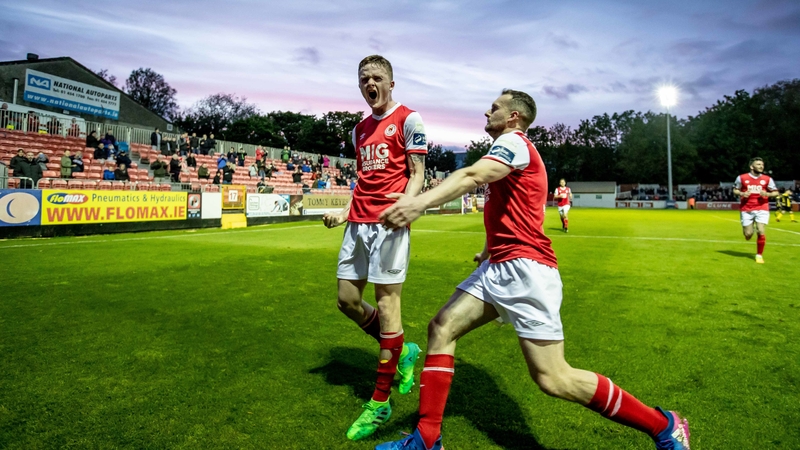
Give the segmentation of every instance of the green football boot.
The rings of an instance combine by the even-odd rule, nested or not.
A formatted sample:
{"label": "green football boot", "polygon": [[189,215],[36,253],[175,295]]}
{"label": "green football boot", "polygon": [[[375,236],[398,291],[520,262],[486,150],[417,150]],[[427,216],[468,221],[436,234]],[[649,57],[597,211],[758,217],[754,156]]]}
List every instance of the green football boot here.
{"label": "green football boot", "polygon": [[414,343],[408,343],[403,346],[398,363],[397,370],[401,378],[398,388],[399,393],[404,395],[410,392],[414,384],[414,367],[421,351],[418,345]]}
{"label": "green football boot", "polygon": [[392,411],[389,401],[384,402],[380,402],[370,399],[370,401],[362,405],[364,410],[357,420],[351,425],[346,434],[348,439],[355,440],[359,440],[367,437],[373,434],[381,424],[385,423],[391,416]]}

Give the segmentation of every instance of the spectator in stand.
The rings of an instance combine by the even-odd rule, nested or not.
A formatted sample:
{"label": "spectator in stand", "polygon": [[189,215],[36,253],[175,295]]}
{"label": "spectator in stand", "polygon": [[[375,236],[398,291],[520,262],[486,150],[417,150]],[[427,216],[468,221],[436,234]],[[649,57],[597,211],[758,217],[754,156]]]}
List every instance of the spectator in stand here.
{"label": "spectator in stand", "polygon": [[308,160],[304,160],[303,163],[300,168],[303,173],[309,173],[311,172],[311,168],[308,164]]}
{"label": "spectator in stand", "polygon": [[238,151],[238,166],[243,167],[245,166],[245,162],[247,154],[243,147],[240,147]]}
{"label": "spectator in stand", "polygon": [[236,163],[237,154],[235,148],[232,146],[227,154],[227,161],[228,161],[234,164]]}
{"label": "spectator in stand", "polygon": [[223,168],[223,184],[232,184],[233,178],[233,176],[235,172],[235,165],[231,162],[229,161],[226,167]]}
{"label": "spectator in stand", "polygon": [[71,177],[73,165],[69,150],[65,150],[64,155],[61,157],[60,164],[61,169],[60,170],[61,178],[69,178]]}
{"label": "spectator in stand", "polygon": [[196,134],[197,133],[192,133],[192,135],[190,139],[189,140],[191,152],[196,155],[199,154],[199,141],[200,141]]}
{"label": "spectator in stand", "polygon": [[330,189],[332,184],[331,178],[329,174],[326,174],[325,177],[325,189]]}
{"label": "spectator in stand", "polygon": [[67,134],[68,134],[69,137],[80,137],[80,127],[75,118],[74,118],[72,119],[71,120],[71,124]]}
{"label": "spectator in stand", "polygon": [[162,139],[162,135],[159,129],[160,128],[155,128],[154,132],[152,132],[150,137],[151,145],[152,150],[159,151],[161,150]]}
{"label": "spectator in stand", "polygon": [[255,151],[255,156],[258,161],[260,161],[264,158],[265,154],[264,150],[259,146],[258,145]]}
{"label": "spectator in stand", "polygon": [[349,186],[351,191],[354,191],[357,183],[355,179],[350,179],[349,182]]}
{"label": "spectator in stand", "polygon": [[271,179],[274,173],[275,174],[277,172],[277,168],[275,167],[273,163],[270,163],[268,167],[266,169],[265,174],[268,179]]}
{"label": "spectator in stand", "polygon": [[128,173],[127,166],[124,164],[120,164],[116,169],[114,172],[114,179],[120,181],[130,181],[130,178]]}
{"label": "spectator in stand", "polygon": [[288,163],[289,161],[290,153],[290,149],[289,151],[288,147],[284,147],[281,153],[281,161],[284,163]]}
{"label": "spectator in stand", "polygon": [[13,173],[21,173],[22,169],[21,165],[26,161],[26,155],[25,151],[20,147],[16,156],[12,157],[9,164],[9,168],[15,172]]}
{"label": "spectator in stand", "polygon": [[106,151],[103,144],[99,142],[98,142],[97,146],[94,151],[93,154],[93,159],[102,163],[106,160]]}
{"label": "spectator in stand", "polygon": [[[286,164],[288,172],[289,171],[294,171],[296,168],[293,162],[291,161],[290,161]],[[297,167],[298,170],[301,168]]]}
{"label": "spectator in stand", "polygon": [[209,137],[206,141],[206,145],[207,149],[209,155],[213,155],[216,149],[216,141],[214,138],[214,134],[210,132]]}
{"label": "spectator in stand", "polygon": [[199,140],[199,150],[200,154],[204,155],[208,155],[207,139],[207,135],[204,134]]}
{"label": "spectator in stand", "polygon": [[42,171],[46,171],[47,169],[46,164],[49,163],[49,158],[42,152],[40,152],[37,157],[37,162],[39,165]]}
{"label": "spectator in stand", "polygon": [[117,146],[117,142],[115,138],[111,129],[112,128],[108,128],[107,130],[104,138],[109,141],[110,141],[112,145],[116,148]]}
{"label": "spectator in stand", "polygon": [[203,179],[209,179],[210,177],[210,172],[208,168],[205,163],[202,163],[198,169],[197,171],[198,177],[198,178]]}
{"label": "spectator in stand", "polygon": [[322,167],[326,169],[330,167],[330,159],[327,155],[323,155],[322,160],[323,160],[322,165]]}
{"label": "spectator in stand", "polygon": [[220,154],[220,156],[218,160],[217,161],[217,169],[221,170],[227,166],[228,162],[227,158],[224,154]]}
{"label": "spectator in stand", "polygon": [[178,142],[179,154],[181,158],[187,156],[191,149],[189,141],[188,133],[183,133],[179,138]]}
{"label": "spectator in stand", "polygon": [[259,177],[259,173],[257,168],[255,164],[251,164],[248,170],[249,175],[252,179],[253,178]]}
{"label": "spectator in stand", "polygon": [[180,182],[181,162],[177,154],[173,154],[171,160],[169,164],[169,171],[171,176],[172,182],[176,183]]}
{"label": "spectator in stand", "polygon": [[86,138],[86,142],[85,144],[86,148],[91,148],[95,149],[97,148],[99,144],[99,140],[97,138],[97,132],[92,130]]}
{"label": "spectator in stand", "polygon": [[292,175],[293,183],[298,184],[302,183],[302,177],[303,173],[301,172],[300,168],[296,168],[294,173]]}
{"label": "spectator in stand", "polygon": [[266,184],[264,180],[260,179],[257,184],[257,189],[258,193],[268,193],[268,189]]}
{"label": "spectator in stand", "polygon": [[73,166],[72,171],[73,173],[80,172],[84,172],[84,162],[82,158],[82,152],[77,150],[71,158]]}
{"label": "spectator in stand", "polygon": [[187,167],[197,168],[197,161],[194,154],[194,153],[189,152],[185,160],[185,162]]}
{"label": "spectator in stand", "polygon": [[301,161],[300,155],[296,152],[295,151],[292,155],[292,162],[293,162],[295,166],[299,165]]}
{"label": "spectator in stand", "polygon": [[212,183],[218,185],[220,184],[222,175],[221,170],[217,170],[217,171],[213,179]]}
{"label": "spectator in stand", "polygon": [[33,181],[27,180],[20,180],[20,188],[25,189],[35,189],[39,180],[42,178],[42,171],[32,151],[28,151],[24,160],[18,164],[19,172],[15,169],[15,176],[29,178]]}
{"label": "spectator in stand", "polygon": [[119,164],[123,164],[127,167],[130,167],[132,162],[128,155],[126,151],[121,151],[118,156],[117,155],[116,162],[117,166],[121,165]]}
{"label": "spectator in stand", "polygon": [[150,164],[150,168],[153,172],[154,176],[154,181],[159,182],[163,182],[167,176],[168,172],[168,166],[163,160],[161,155],[157,155],[156,161],[154,161]]}
{"label": "spectator in stand", "polygon": [[108,138],[107,134],[102,140],[101,138],[100,143],[102,143],[105,150],[105,155],[104,159],[110,159],[116,153],[116,149],[114,144],[114,140]]}
{"label": "spectator in stand", "polygon": [[115,176],[114,171],[110,170],[112,166],[107,166],[104,168],[103,175],[103,180],[115,180]]}

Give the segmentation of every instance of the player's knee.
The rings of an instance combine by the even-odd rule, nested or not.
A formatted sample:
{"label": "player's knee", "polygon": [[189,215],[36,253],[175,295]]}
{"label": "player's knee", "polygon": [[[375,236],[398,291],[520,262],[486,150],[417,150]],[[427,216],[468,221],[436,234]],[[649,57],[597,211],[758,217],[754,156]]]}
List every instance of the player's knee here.
{"label": "player's knee", "polygon": [[539,373],[535,374],[532,374],[533,379],[544,393],[550,396],[558,398],[567,398],[570,391],[570,379],[565,374],[559,373],[546,374]]}
{"label": "player's knee", "polygon": [[356,299],[350,298],[346,296],[339,295],[337,302],[337,306],[340,311],[344,312],[355,309],[359,307],[361,303],[361,299]]}
{"label": "player's knee", "polygon": [[443,344],[451,340],[452,333],[446,315],[438,314],[428,323],[428,336],[429,346],[431,342]]}

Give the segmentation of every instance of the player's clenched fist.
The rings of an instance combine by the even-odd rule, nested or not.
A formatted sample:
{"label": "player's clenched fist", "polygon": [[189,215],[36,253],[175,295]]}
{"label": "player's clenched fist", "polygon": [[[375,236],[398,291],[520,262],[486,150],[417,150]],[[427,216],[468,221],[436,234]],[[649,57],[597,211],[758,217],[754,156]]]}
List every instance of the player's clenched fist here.
{"label": "player's clenched fist", "polygon": [[328,228],[333,228],[338,226],[346,222],[347,218],[343,214],[339,213],[325,213],[323,219],[324,225]]}

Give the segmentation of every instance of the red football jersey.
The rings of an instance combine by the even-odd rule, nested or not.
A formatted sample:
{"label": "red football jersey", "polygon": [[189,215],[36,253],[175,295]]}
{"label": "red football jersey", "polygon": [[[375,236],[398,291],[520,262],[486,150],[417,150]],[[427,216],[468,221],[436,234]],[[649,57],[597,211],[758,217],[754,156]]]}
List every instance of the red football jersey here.
{"label": "red football jersey", "polygon": [[511,173],[502,179],[489,184],[486,193],[484,217],[490,261],[496,263],[519,258],[527,258],[557,269],[557,260],[549,239],[544,233],[543,226],[547,196],[547,176],[544,164],[538,152],[524,133],[518,132],[510,132],[497,137],[487,155],[482,158],[498,161],[512,168]]}
{"label": "red football jersey", "polygon": [[353,141],[356,152],[358,179],[353,195],[348,221],[358,223],[379,223],[378,215],[396,201],[385,197],[391,193],[404,193],[411,174],[407,165],[407,155],[412,153],[427,154],[427,143],[425,131],[420,114],[398,103],[394,107],[381,116],[371,115],[359,123],[353,130]]}
{"label": "red football jersey", "polygon": [[557,198],[558,202],[557,206],[562,207],[560,206],[565,206],[570,204],[569,194],[571,194],[571,189],[568,187],[562,187],[558,186],[555,191],[555,195],[563,195],[563,198]]}
{"label": "red football jersey", "polygon": [[762,210],[769,211],[769,199],[760,195],[762,191],[770,192],[778,190],[771,177],[763,174],[757,177],[753,177],[751,173],[746,173],[737,177],[734,183],[734,187],[741,191],[750,191],[751,195],[746,198],[740,198],[740,211],[751,211]]}

